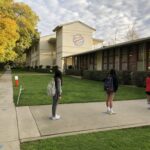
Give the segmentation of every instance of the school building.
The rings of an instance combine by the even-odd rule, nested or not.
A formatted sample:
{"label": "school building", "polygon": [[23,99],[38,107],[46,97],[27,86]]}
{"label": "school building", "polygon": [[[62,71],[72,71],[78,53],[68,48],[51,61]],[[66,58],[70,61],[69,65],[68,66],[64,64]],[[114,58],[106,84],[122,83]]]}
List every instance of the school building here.
{"label": "school building", "polygon": [[143,38],[135,40],[117,44],[109,46],[104,46],[100,48],[95,49],[95,50],[83,52],[65,57],[64,58],[65,63],[67,69],[70,64],[70,61],[68,64],[68,61],[71,57],[72,63],[72,67],[77,70],[108,70],[113,68],[120,71],[127,71],[125,70],[132,71],[145,71],[150,70],[150,37],[146,37],[148,38]]}
{"label": "school building", "polygon": [[150,37],[144,38],[139,39],[126,42],[108,46],[103,46],[103,40],[93,38],[93,33],[97,30],[80,21],[75,21],[56,26],[53,30],[54,34],[41,37],[36,45],[30,49],[26,53],[26,65],[34,67],[42,65],[44,67],[49,66],[53,66],[58,65],[62,70],[69,68],[69,66],[77,70],[108,70],[113,68],[117,70],[141,71],[150,70]]}
{"label": "school building", "polygon": [[[56,26],[53,30],[55,33],[51,35],[44,36],[40,38],[38,43],[33,47],[26,52],[26,64],[27,66],[31,66],[33,67],[42,65],[44,67],[49,66],[53,66],[57,65],[63,69],[66,65],[63,58],[68,56],[91,50],[93,50],[98,47],[102,47],[103,40],[93,38],[93,34],[96,30],[95,29],[80,21],[73,21],[75,22],[71,22],[64,24]],[[72,57],[68,57],[67,60],[67,65],[72,65],[73,59],[72,61]]]}

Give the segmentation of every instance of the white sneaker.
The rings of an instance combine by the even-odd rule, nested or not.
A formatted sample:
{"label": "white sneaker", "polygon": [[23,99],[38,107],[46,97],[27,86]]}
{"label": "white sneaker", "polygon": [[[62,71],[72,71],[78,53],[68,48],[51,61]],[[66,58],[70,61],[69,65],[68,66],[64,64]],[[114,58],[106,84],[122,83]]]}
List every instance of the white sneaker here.
{"label": "white sneaker", "polygon": [[111,109],[109,114],[113,115],[111,114],[117,114],[112,110]]}
{"label": "white sneaker", "polygon": [[51,117],[52,120],[59,120],[60,119],[60,115],[55,114],[57,115],[55,117]]}
{"label": "white sneaker", "polygon": [[60,120],[60,115],[56,114],[56,118],[59,118]]}
{"label": "white sneaker", "polygon": [[107,112],[105,112],[109,114],[110,112],[110,107],[107,107]]}
{"label": "white sneaker", "polygon": [[110,110],[107,109],[106,113],[110,114]]}

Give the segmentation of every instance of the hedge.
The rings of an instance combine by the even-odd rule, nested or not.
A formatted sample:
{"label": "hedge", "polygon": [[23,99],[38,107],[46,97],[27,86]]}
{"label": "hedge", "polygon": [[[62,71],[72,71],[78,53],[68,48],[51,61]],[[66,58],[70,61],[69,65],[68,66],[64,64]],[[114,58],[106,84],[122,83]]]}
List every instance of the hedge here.
{"label": "hedge", "polygon": [[99,81],[103,81],[107,75],[108,73],[108,71],[93,71],[85,70],[87,71],[83,71],[83,78],[93,80]]}
{"label": "hedge", "polygon": [[51,70],[46,68],[42,68],[36,67],[35,68],[31,67],[16,67],[11,69],[14,71],[19,72],[23,71],[32,72],[45,73],[50,73],[53,71]]}
{"label": "hedge", "polygon": [[65,74],[69,75],[82,76],[82,70],[77,70],[71,69],[67,69],[66,71],[65,69]]}
{"label": "hedge", "polygon": [[[135,85],[139,87],[145,87],[145,79],[148,73],[149,72],[143,71],[137,71],[133,72],[129,71],[117,71],[117,73],[118,79],[120,84],[127,85]],[[108,73],[108,71],[96,71],[84,70],[83,73],[82,78],[92,80],[100,81],[104,81],[104,80]],[[70,70],[66,70],[66,74],[70,75],[74,75],[81,76],[81,70],[76,70],[70,69],[72,70],[68,69]]]}

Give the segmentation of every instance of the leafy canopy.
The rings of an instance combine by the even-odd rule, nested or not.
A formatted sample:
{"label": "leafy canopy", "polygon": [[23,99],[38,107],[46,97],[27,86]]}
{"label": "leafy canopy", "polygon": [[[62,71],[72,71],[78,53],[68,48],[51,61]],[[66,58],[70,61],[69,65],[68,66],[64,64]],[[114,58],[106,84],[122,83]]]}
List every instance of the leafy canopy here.
{"label": "leafy canopy", "polygon": [[27,49],[36,41],[38,40],[39,36],[39,34],[36,29],[37,24],[39,20],[38,16],[35,14],[29,6],[23,3],[19,3],[15,2],[12,0],[0,0],[0,38],[1,36],[0,43],[0,62],[5,62],[10,60],[14,60],[18,55],[20,57],[24,52]]}

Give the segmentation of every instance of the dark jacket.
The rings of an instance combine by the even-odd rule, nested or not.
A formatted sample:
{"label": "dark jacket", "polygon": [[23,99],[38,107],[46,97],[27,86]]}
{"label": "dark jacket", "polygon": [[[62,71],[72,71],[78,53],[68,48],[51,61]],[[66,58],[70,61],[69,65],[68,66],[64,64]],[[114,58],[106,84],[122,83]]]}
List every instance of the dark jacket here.
{"label": "dark jacket", "polygon": [[114,91],[115,93],[118,89],[118,81],[117,77],[113,77],[115,76],[111,77],[113,78],[113,85]]}
{"label": "dark jacket", "polygon": [[54,76],[55,86],[56,92],[54,98],[56,99],[60,98],[58,97],[61,96],[61,92],[62,92],[61,88],[62,84],[62,72],[61,71],[57,69],[58,70],[55,70]]}

